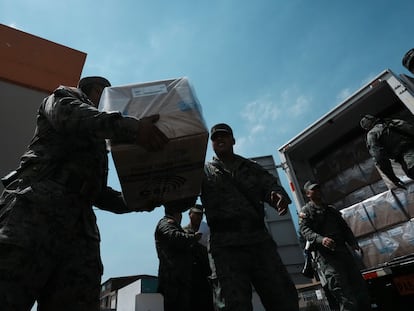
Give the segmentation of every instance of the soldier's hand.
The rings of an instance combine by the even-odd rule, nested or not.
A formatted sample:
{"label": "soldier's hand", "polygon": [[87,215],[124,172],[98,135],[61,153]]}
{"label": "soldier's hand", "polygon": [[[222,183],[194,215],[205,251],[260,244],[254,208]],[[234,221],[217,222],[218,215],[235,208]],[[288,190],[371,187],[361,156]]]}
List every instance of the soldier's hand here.
{"label": "soldier's hand", "polygon": [[159,115],[157,114],[140,119],[136,137],[136,143],[141,146],[147,150],[152,151],[157,151],[163,148],[163,147],[169,140],[155,124],[159,119]]}
{"label": "soldier's hand", "polygon": [[139,121],[137,118],[129,116],[124,116],[118,121],[119,126],[121,130],[121,135],[125,136],[129,139],[135,139],[139,126]]}
{"label": "soldier's hand", "polygon": [[141,146],[145,149],[149,151],[157,151],[161,149],[169,140],[159,129],[155,124],[159,119],[159,115],[153,115],[139,119],[130,116],[126,116],[119,120],[119,126],[121,131],[120,135],[121,135],[120,139],[126,139]]}
{"label": "soldier's hand", "polygon": [[327,248],[333,251],[335,250],[336,246],[336,244],[334,240],[328,237],[324,237],[322,241],[322,245]]}
{"label": "soldier's hand", "polygon": [[274,207],[275,207],[279,215],[282,216],[286,214],[288,210],[288,200],[282,195],[274,191],[271,192],[270,200],[270,204]]}

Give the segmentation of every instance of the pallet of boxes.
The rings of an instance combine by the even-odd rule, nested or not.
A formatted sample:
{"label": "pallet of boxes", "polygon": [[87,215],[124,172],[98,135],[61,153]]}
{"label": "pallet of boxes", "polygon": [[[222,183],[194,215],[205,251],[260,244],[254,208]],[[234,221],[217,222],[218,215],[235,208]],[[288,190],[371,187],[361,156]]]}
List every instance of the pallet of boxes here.
{"label": "pallet of boxes", "polygon": [[399,257],[414,253],[414,183],[404,175],[405,174],[396,165],[393,170],[397,172],[397,176],[406,183],[408,189],[396,188],[378,168],[378,170],[388,189],[378,194],[363,201],[341,210],[342,215],[354,233],[363,252],[363,264],[367,269],[377,267],[383,264]]}
{"label": "pallet of boxes", "polygon": [[187,77],[167,80],[109,87],[104,90],[99,107],[102,111],[119,111],[124,115],[132,116],[138,119],[155,114],[159,114],[160,118],[156,125],[170,140],[161,151],[149,152],[137,145],[128,144],[109,141],[110,149],[125,200],[130,207],[137,210],[145,210],[154,203],[161,205],[177,202],[185,209],[194,203],[199,194],[202,177],[208,139],[208,131],[202,114],[202,110],[194,91]]}

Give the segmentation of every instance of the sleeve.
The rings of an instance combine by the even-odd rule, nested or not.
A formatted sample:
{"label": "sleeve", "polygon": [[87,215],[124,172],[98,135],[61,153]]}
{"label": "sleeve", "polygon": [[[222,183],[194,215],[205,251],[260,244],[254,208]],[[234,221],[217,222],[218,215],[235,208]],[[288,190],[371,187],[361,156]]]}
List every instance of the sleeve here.
{"label": "sleeve", "polygon": [[315,245],[321,245],[324,237],[315,231],[312,216],[310,212],[308,207],[305,205],[302,209],[299,215],[299,228],[300,232],[304,238],[312,244]]}
{"label": "sleeve", "polygon": [[178,249],[182,249],[187,248],[196,242],[196,239],[194,234],[183,232],[185,231],[179,230],[177,226],[170,222],[170,219],[164,219],[159,222],[157,229],[157,235],[159,239],[162,239],[168,242],[170,246]]}
{"label": "sleeve", "polygon": [[123,118],[119,112],[102,112],[90,105],[86,99],[83,100],[68,91],[58,90],[44,101],[39,111],[57,131],[74,135],[90,135],[99,139],[111,139],[121,137],[123,134],[120,125],[120,123]]}
{"label": "sleeve", "polygon": [[113,189],[110,187],[105,187],[107,188],[103,191],[101,193],[97,200],[93,204],[100,209],[112,212],[118,214],[126,213],[131,211],[126,204],[123,197],[122,193]]}
{"label": "sleeve", "polygon": [[271,193],[274,192],[278,193],[285,197],[288,201],[289,205],[292,202],[289,196],[286,191],[282,186],[278,184],[278,181],[276,177],[271,174],[261,166],[258,163],[252,162],[252,167],[253,169],[259,176],[258,180],[260,180],[262,184],[263,193],[263,197],[262,200],[268,203],[270,203],[270,201]]}
{"label": "sleeve", "polygon": [[200,198],[203,206],[205,208],[205,212],[208,220],[209,218],[209,210],[212,209],[220,205],[220,194],[216,192],[218,191],[214,185],[213,179],[215,178],[214,173],[214,166],[207,162],[204,167],[204,173],[202,181]]}

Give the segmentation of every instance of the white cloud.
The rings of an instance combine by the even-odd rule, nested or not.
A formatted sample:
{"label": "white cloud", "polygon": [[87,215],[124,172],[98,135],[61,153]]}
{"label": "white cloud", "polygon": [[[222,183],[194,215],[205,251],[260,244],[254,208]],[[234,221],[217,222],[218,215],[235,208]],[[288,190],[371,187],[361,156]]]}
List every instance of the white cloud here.
{"label": "white cloud", "polygon": [[252,123],[261,122],[265,120],[274,120],[278,118],[281,113],[281,109],[270,100],[265,97],[249,103],[244,107],[241,113],[242,118]]}
{"label": "white cloud", "polygon": [[287,107],[287,111],[290,117],[297,117],[307,112],[309,107],[310,101],[306,96],[302,95],[301,95],[296,98],[296,100],[291,105]]}
{"label": "white cloud", "polygon": [[264,131],[265,130],[265,126],[264,126],[260,124],[256,124],[251,130],[250,133],[252,133],[248,136],[252,136],[260,133]]}
{"label": "white cloud", "polygon": [[251,123],[261,123],[278,120],[284,118],[284,116],[289,115],[289,117],[297,117],[306,113],[310,107],[311,98],[299,93],[294,89],[285,89],[280,95],[278,99],[274,99],[272,95],[265,95],[252,102],[248,103],[241,112],[241,117],[245,120]]}
{"label": "white cloud", "polygon": [[244,121],[244,135],[238,138],[235,148],[236,152],[243,154],[255,154],[260,153],[259,150],[263,150],[268,145],[273,146],[279,138],[278,136],[288,131],[296,123],[295,120],[300,120],[302,116],[308,114],[312,101],[312,97],[302,94],[295,88],[291,88],[283,91],[278,96],[267,94],[253,101],[246,104],[240,113],[241,117]]}

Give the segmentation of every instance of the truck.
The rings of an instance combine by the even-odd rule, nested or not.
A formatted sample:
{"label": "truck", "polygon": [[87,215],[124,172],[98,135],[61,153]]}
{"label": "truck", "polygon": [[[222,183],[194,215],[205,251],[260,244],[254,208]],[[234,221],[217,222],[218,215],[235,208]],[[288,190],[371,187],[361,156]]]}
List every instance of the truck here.
{"label": "truck", "polygon": [[366,133],[360,126],[361,117],[367,113],[380,118],[402,119],[414,123],[414,79],[404,74],[397,75],[389,69],[385,69],[378,75],[278,149],[282,167],[286,175],[298,214],[307,200],[303,188],[306,181],[311,180],[319,183],[324,199],[338,209],[354,233],[363,252],[361,262],[361,272],[368,285],[374,310],[405,310],[414,300],[414,184],[396,163],[392,164],[397,175],[406,185],[407,189],[397,188],[386,177],[376,165],[366,148]]}

